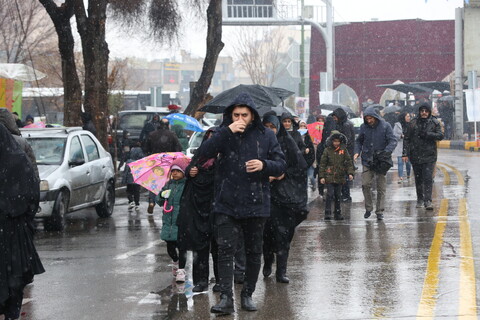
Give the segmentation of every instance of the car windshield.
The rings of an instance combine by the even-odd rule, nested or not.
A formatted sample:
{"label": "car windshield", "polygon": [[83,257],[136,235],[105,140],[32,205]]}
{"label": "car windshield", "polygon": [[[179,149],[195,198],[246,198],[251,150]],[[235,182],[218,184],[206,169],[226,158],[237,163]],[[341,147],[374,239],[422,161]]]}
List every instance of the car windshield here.
{"label": "car windshield", "polygon": [[39,165],[58,165],[62,163],[63,159],[66,141],[66,138],[28,138],[28,142],[29,142],[34,152],[36,159],[36,163]]}
{"label": "car windshield", "polygon": [[144,126],[149,116],[149,114],[126,114],[121,117],[121,118],[119,126],[121,129],[130,128],[141,130]]}

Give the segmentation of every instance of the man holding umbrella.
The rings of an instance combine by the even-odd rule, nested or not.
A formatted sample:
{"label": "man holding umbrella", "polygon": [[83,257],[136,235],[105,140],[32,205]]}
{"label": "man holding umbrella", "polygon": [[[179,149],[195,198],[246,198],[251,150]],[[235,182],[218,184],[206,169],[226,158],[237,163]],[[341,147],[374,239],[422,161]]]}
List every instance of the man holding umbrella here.
{"label": "man holding umbrella", "polygon": [[285,159],[274,133],[263,126],[252,97],[247,93],[241,93],[224,112],[224,121],[214,136],[203,143],[198,152],[207,158],[218,157],[215,185],[216,191],[213,211],[215,215],[216,234],[218,246],[218,269],[221,291],[221,299],[219,303],[211,308],[211,313],[226,314],[234,313],[233,293],[232,289],[233,281],[233,258],[239,234],[243,234],[246,256],[246,264],[245,279],[241,295],[241,308],[248,311],[257,311],[252,299],[261,265],[262,241],[264,225],[270,214],[270,191],[269,176],[281,176],[286,167]]}

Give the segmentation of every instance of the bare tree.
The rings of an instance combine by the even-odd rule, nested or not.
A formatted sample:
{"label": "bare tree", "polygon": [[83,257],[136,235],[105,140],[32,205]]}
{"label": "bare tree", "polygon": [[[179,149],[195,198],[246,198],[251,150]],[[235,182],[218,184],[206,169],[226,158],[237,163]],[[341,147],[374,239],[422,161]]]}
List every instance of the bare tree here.
{"label": "bare tree", "polygon": [[20,1],[8,0],[0,0],[0,52],[3,51],[7,63],[27,63],[31,65],[31,59],[43,54],[51,48],[55,33],[52,23],[45,17],[45,12],[39,2],[35,0],[24,0]]}
{"label": "bare tree", "polygon": [[207,34],[207,51],[200,77],[193,90],[189,104],[184,112],[185,114],[194,115],[197,110],[206,103],[208,89],[210,86],[215,71],[215,67],[220,53],[224,46],[222,39],[222,5],[221,1],[211,0],[207,10],[208,29]]}
{"label": "bare tree", "polygon": [[259,33],[259,27],[243,27],[237,33],[236,40],[234,46],[234,55],[239,64],[249,75],[253,83],[270,86],[276,81],[281,71],[282,59],[281,49],[285,46],[288,41],[284,35],[281,28],[277,28],[272,30],[266,29]]}

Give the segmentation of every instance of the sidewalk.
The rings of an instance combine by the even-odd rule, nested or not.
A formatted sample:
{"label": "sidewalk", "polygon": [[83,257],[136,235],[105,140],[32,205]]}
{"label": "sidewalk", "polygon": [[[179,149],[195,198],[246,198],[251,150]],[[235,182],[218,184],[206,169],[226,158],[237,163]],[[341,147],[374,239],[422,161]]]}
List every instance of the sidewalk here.
{"label": "sidewalk", "polygon": [[443,140],[438,142],[438,148],[447,149],[465,150],[472,151],[480,151],[480,148],[477,146],[475,141],[471,141],[453,140]]}

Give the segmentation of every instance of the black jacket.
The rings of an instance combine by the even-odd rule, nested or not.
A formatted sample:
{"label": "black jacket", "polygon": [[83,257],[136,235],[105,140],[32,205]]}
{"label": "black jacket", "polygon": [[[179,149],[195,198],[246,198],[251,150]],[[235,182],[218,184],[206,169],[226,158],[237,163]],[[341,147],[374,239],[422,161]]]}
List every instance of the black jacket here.
{"label": "black jacket", "polygon": [[411,163],[414,164],[421,164],[433,162],[437,161],[437,147],[436,142],[442,140],[444,136],[442,132],[440,121],[431,115],[431,106],[427,103],[421,103],[418,109],[427,108],[430,112],[428,118],[424,119],[420,118],[420,114],[409,123],[408,123],[404,139],[403,152],[403,156],[408,156]]}
{"label": "black jacket", "polygon": [[353,157],[354,151],[355,141],[355,137],[354,126],[352,122],[348,120],[348,115],[342,108],[338,108],[331,113],[334,115],[340,120],[335,124],[335,129],[344,135],[347,139],[346,143],[346,147],[351,157]]}
{"label": "black jacket", "polygon": [[[266,130],[261,121],[252,98],[246,93],[241,93],[224,112],[224,120],[221,126],[211,138],[204,142],[197,152],[207,158],[212,158],[218,155],[217,162],[217,170],[215,180],[215,193],[214,212],[229,215],[239,219],[253,217],[268,217],[270,213],[270,189],[269,176],[280,176],[286,168],[285,159],[274,133],[270,130]],[[235,105],[247,105],[253,113],[254,118],[252,122],[243,133],[233,133],[228,126],[232,123],[232,112]],[[259,172],[247,173],[245,163],[253,159],[260,159],[263,163],[263,170]]]}

